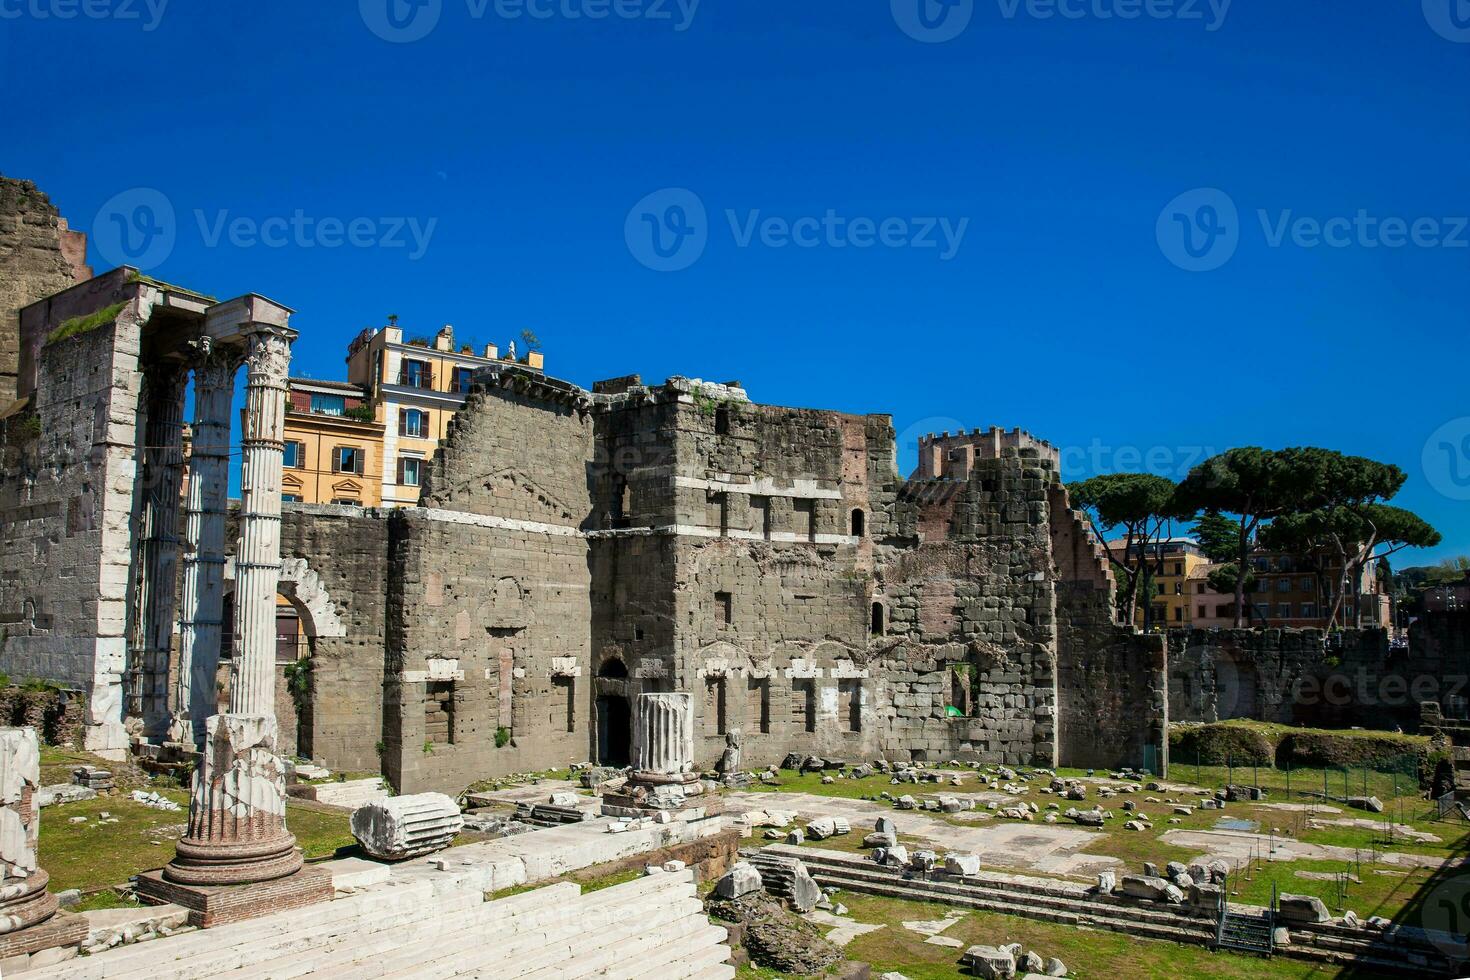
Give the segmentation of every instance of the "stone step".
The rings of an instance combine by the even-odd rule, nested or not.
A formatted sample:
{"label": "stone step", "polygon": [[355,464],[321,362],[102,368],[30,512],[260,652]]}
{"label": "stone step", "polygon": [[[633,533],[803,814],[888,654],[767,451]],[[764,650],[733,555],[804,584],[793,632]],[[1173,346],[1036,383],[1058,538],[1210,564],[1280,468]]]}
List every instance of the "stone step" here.
{"label": "stone step", "polygon": [[862,893],[914,900],[927,900],[1076,926],[1102,928],[1148,938],[1205,945],[1214,940],[1215,927],[1192,927],[1157,923],[1084,909],[1078,910],[1053,908],[1040,905],[1033,899],[1024,902],[1004,896],[937,891],[929,887],[932,883],[894,879],[887,883],[860,879],[813,867],[812,873],[819,883]]}
{"label": "stone step", "polygon": [[625,909],[616,905],[592,913],[580,906],[556,929],[533,935],[515,949],[517,976],[535,976],[547,971],[556,974],[576,963],[615,964],[616,949],[625,943],[634,943],[643,935],[655,935],[664,928],[673,928],[682,920],[702,915],[702,904],[692,895]]}
{"label": "stone step", "polygon": [[627,980],[646,967],[654,970],[656,976],[665,977],[679,974],[678,964],[687,959],[697,959],[701,953],[717,946],[724,931],[709,924],[707,917],[697,910],[674,921],[652,925],[585,954],[550,962],[533,970],[515,974],[518,980],[582,980],[588,978],[613,976]]}
{"label": "stone step", "polygon": [[636,915],[627,915],[619,926],[587,928],[588,922],[581,907],[573,907],[555,923],[528,930],[505,941],[491,944],[470,944],[454,956],[436,958],[431,972],[408,972],[400,975],[420,977],[427,976],[452,977],[471,968],[494,965],[499,973],[514,964],[516,977],[546,969],[559,970],[580,957],[589,957],[610,946],[637,935],[639,930],[656,930],[673,924],[698,912],[687,901],[680,901],[670,904],[639,907]]}
{"label": "stone step", "polygon": [[682,978],[697,974],[709,967],[725,964],[732,954],[728,946],[728,930],[720,926],[708,926],[679,944],[675,956],[661,957],[647,969],[629,975],[638,980],[664,980],[668,978]]}
{"label": "stone step", "polygon": [[1051,895],[1035,889],[1017,893],[991,887],[991,882],[981,883],[973,879],[955,878],[946,881],[921,878],[904,878],[899,870],[872,865],[848,865],[814,858],[808,865],[809,870],[823,885],[835,883],[825,879],[835,876],[850,882],[867,882],[888,886],[922,888],[926,895],[965,897],[980,897],[993,902],[1050,910],[1065,916],[1093,915],[1103,918],[1125,916],[1129,921],[1142,922],[1168,928],[1199,929],[1202,935],[1215,936],[1215,919],[1184,915],[1172,911],[1092,899]]}
{"label": "stone step", "polygon": [[[96,977],[117,980],[134,977],[161,980],[192,977],[202,968],[218,973],[265,961],[325,942],[338,935],[354,935],[446,915],[457,915],[483,902],[479,894],[463,892],[432,896],[430,889],[412,886],[402,889],[388,889],[381,893],[352,897],[302,910],[267,916],[245,922],[202,931],[158,946],[130,946],[116,952],[121,955],[100,954],[96,959],[104,961]],[[351,903],[349,908],[339,910],[334,906]],[[68,980],[80,975],[67,973]]]}
{"label": "stone step", "polygon": [[328,941],[305,950],[297,949],[270,960],[262,959],[227,975],[232,978],[267,977],[277,980],[305,975],[321,970],[330,970],[334,976],[346,975],[338,969],[361,962],[372,967],[363,976],[377,976],[401,960],[405,966],[424,960],[423,947],[452,942],[470,928],[484,939],[509,931],[517,924],[530,924],[538,913],[563,907],[577,898],[580,889],[573,883],[559,883],[490,903],[481,902],[455,915],[436,915],[369,933],[354,931],[334,936]]}
{"label": "stone step", "polygon": [[[221,954],[233,948],[259,949],[261,944],[273,945],[279,940],[290,942],[307,931],[356,928],[362,921],[376,919],[403,920],[438,914],[439,900],[449,901],[457,908],[480,902],[480,897],[473,893],[435,897],[430,883],[424,882],[349,896],[302,911],[271,915],[167,939],[165,943],[132,945],[69,963],[53,975],[71,980],[102,980],[136,973],[151,977],[198,954]],[[36,978],[48,975],[37,972]]]}
{"label": "stone step", "polygon": [[[848,862],[830,861],[825,856],[808,858],[808,870],[823,885],[897,898],[924,899],[1065,924],[1108,929],[1141,938],[1211,946],[1216,940],[1216,922],[1212,919],[1191,918],[1164,910],[1152,910],[1128,903],[1078,902],[1032,894],[1023,900],[1020,896],[974,889],[920,878],[905,879],[893,869],[843,867]],[[1371,940],[1366,938],[1355,943],[1340,936],[1333,937],[1338,949],[1298,943],[1274,949],[1277,955],[1321,962],[1346,962],[1364,957],[1379,958],[1370,952]],[[1423,974],[1423,965],[1408,965],[1402,960],[1383,959],[1375,968],[1394,973]],[[956,879],[967,884],[974,879]]]}
{"label": "stone step", "polygon": [[[679,910],[679,898],[694,895],[692,871],[678,874],[656,875],[558,903],[550,915],[526,916],[527,921],[500,926],[509,932],[473,928],[457,932],[453,938],[431,944],[427,953],[406,949],[394,958],[395,971],[375,970],[372,962],[361,964],[370,971],[353,971],[352,976],[375,977],[398,976],[409,978],[449,977],[486,965],[500,965],[498,961],[514,961],[518,967],[530,962],[519,956],[534,957],[545,945],[567,938],[601,943],[606,935],[593,924],[610,915],[627,922],[629,929],[637,929],[640,922],[656,921],[661,910],[688,912],[688,905]],[[500,915],[497,902],[484,906],[491,916]]]}
{"label": "stone step", "polygon": [[683,980],[733,980],[737,972],[735,967],[727,963],[721,963],[706,968],[699,972],[688,976]]}

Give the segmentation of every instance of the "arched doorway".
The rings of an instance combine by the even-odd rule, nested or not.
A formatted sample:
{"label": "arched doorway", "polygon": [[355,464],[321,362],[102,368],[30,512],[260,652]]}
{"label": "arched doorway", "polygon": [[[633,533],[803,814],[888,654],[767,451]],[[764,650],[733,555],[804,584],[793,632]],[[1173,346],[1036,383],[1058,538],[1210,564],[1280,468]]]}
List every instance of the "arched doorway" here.
{"label": "arched doorway", "polygon": [[596,703],[597,715],[598,765],[620,768],[628,766],[631,760],[631,711],[628,699],[620,695],[603,694],[599,696]]}

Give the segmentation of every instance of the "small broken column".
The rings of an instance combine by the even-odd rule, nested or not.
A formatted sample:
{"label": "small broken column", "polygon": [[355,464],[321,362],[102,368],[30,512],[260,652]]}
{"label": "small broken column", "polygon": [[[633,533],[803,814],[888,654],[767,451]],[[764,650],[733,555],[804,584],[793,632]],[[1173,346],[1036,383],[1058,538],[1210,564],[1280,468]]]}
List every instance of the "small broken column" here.
{"label": "small broken column", "polygon": [[352,833],[367,853],[374,857],[386,860],[401,860],[426,854],[448,847],[463,828],[464,820],[454,800],[444,794],[431,792],[374,801],[355,809],[351,818]]}
{"label": "small broken column", "polygon": [[688,693],[644,693],[639,696],[636,704],[634,744],[635,773],[661,776],[680,776],[693,768],[693,738],[692,695]]}
{"label": "small broken column", "polygon": [[39,752],[37,736],[33,728],[0,728],[0,871],[4,882],[0,889],[0,933],[9,933],[44,921],[58,910],[58,900],[47,891],[48,875],[36,865],[40,809],[33,802],[34,791],[39,788]]}
{"label": "small broken column", "polygon": [[33,799],[39,784],[39,747],[35,729],[28,728],[0,728],[0,960],[6,961],[6,971],[12,969],[12,957],[23,957],[44,949],[80,943],[88,931],[83,919],[58,911],[58,899],[47,890],[49,875],[36,863],[40,812]]}
{"label": "small broken column", "polygon": [[279,581],[280,500],[286,384],[293,330],[257,324],[246,336],[248,374],[241,485],[241,531],[236,560],[235,650],[229,712],[208,719],[206,741],[192,789],[188,830],[177,846],[177,856],[162,872],[167,881],[189,885],[231,885],[267,881],[291,875],[302,868],[302,858],[286,825],[285,767],[276,752],[277,726],[274,710],[275,652],[275,597]]}
{"label": "small broken column", "polygon": [[194,367],[194,430],[189,466],[180,625],[180,649],[170,741],[200,747],[205,740],[207,719],[217,711],[217,672],[222,636],[223,591],[231,400],[240,351],[206,338],[199,342]]}
{"label": "small broken column", "polygon": [[688,805],[687,798],[704,794],[706,788],[694,768],[693,699],[690,693],[645,693],[638,696],[635,709],[633,748],[634,770],[621,791],[603,796],[603,813],[617,816],[637,816],[662,812],[686,819],[702,817],[712,813],[713,802],[697,808]]}

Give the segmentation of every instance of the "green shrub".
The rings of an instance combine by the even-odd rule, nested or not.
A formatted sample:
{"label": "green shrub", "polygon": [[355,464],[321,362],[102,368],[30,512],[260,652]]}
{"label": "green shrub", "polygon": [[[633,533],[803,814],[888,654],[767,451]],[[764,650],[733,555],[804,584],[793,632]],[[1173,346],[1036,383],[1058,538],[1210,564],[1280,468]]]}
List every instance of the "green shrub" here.
{"label": "green shrub", "polygon": [[[1276,761],[1277,767],[1336,768],[1365,768],[1383,772],[1398,772],[1418,776],[1427,756],[1427,750],[1407,740],[1401,740],[1374,733],[1343,732],[1339,734],[1308,731],[1284,735],[1277,747]],[[1431,764],[1428,772],[1434,772]]]}
{"label": "green shrub", "polygon": [[503,726],[496,729],[495,744],[497,748],[503,747],[508,744],[511,738],[511,733],[509,728]]}
{"label": "green shrub", "polygon": [[1216,766],[1227,765],[1273,765],[1275,757],[1274,745],[1262,732],[1245,726],[1225,724],[1204,724],[1200,725],[1182,725],[1170,731],[1170,757],[1173,762]]}

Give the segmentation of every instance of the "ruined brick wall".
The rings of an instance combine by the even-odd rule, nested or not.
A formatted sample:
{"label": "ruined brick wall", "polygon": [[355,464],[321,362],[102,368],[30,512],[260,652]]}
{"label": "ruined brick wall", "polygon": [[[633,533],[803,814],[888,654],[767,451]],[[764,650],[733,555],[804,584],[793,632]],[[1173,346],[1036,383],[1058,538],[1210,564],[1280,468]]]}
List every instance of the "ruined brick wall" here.
{"label": "ruined brick wall", "polygon": [[1140,767],[1160,775],[1167,770],[1169,703],[1167,683],[1168,654],[1163,634],[1146,635],[1112,622],[1112,596],[1083,584],[1062,582],[1058,587],[1058,702],[1059,764],[1070,767],[1095,768]]}
{"label": "ruined brick wall", "polygon": [[[584,406],[542,386],[508,383],[473,393],[434,460],[425,508],[394,511],[390,527],[384,710],[385,772],[401,792],[462,788],[479,779],[587,759],[590,739],[590,579],[585,529],[593,509],[587,469],[592,455],[592,421]],[[497,730],[507,743],[497,748]]]}
{"label": "ruined brick wall", "polygon": [[91,277],[91,270],[85,264],[86,235],[70,230],[51,200],[31,182],[0,176],[0,410],[16,399],[20,359],[19,311],[24,306]]}
{"label": "ruined brick wall", "polygon": [[[1056,603],[1048,512],[1048,488],[1057,480],[1054,465],[1033,449],[1005,449],[999,458],[976,461],[960,491],[940,494],[918,481],[906,486],[898,506],[897,527],[915,543],[882,555],[877,570],[884,633],[869,640],[887,687],[885,747],[895,757],[933,760],[953,755],[1011,764],[1056,765]],[[938,498],[950,516],[945,539],[933,540],[938,523],[923,512]]]}
{"label": "ruined brick wall", "polygon": [[[87,699],[85,742],[89,750],[116,755],[125,749],[123,679],[126,662],[127,597],[132,565],[130,521],[136,464],[136,424],[142,380],[138,365],[141,325],[148,317],[145,299],[119,275],[100,278],[24,311],[22,333],[36,338],[33,419],[29,428],[9,427],[0,474],[0,638],[0,669],[16,678],[41,677],[80,689]],[[121,303],[116,320],[54,342],[46,342],[51,331],[68,318]]]}
{"label": "ruined brick wall", "polygon": [[1130,626],[1116,624],[1114,605],[1115,581],[1102,545],[1092,533],[1084,515],[1072,508],[1065,487],[1057,482],[1048,491],[1050,530],[1057,582],[1058,707],[1059,761],[1062,766],[1092,768],[1140,767],[1159,774],[1167,768],[1169,707],[1165,637],[1140,635]]}
{"label": "ruined brick wall", "polygon": [[284,504],[281,549],[283,559],[303,559],[320,580],[320,586],[343,635],[316,635],[339,632],[315,621],[309,606],[297,601],[311,654],[310,715],[302,721],[300,753],[339,770],[376,771],[381,766],[377,746],[382,734],[384,653],[389,544],[389,519],[384,511],[304,504]]}

